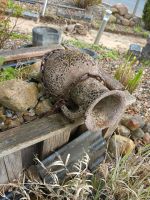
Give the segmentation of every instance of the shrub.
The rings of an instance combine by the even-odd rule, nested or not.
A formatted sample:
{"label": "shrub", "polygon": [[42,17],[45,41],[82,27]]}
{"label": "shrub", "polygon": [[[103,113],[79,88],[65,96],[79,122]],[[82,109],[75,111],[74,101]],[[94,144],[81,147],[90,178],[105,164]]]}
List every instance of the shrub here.
{"label": "shrub", "polygon": [[148,30],[150,30],[150,0],[147,0],[147,1],[144,8],[143,15],[143,20],[145,24],[145,28]]}
{"label": "shrub", "polygon": [[115,74],[115,78],[121,82],[130,93],[134,93],[132,92],[136,89],[140,82],[143,74],[143,68],[140,68],[137,73],[133,70],[133,66],[135,65],[137,60],[135,59],[137,58],[133,58],[131,61],[130,59],[129,57],[125,64],[121,65],[116,71]]}
{"label": "shrub", "polygon": [[[0,13],[0,49],[4,47],[7,40],[10,38],[13,31],[16,26],[17,20],[17,18],[21,15],[22,11],[22,8],[19,6],[15,4],[14,3],[13,1],[9,0],[10,1],[4,0],[0,0],[0,6],[1,4]],[[17,17],[14,24],[12,26],[10,19],[11,16]],[[12,12],[13,13],[6,16],[7,15],[5,15],[8,9],[10,9]]]}
{"label": "shrub", "polygon": [[103,1],[99,0],[74,0],[74,2],[77,7],[85,9],[86,8],[89,6],[101,4],[100,3]]}

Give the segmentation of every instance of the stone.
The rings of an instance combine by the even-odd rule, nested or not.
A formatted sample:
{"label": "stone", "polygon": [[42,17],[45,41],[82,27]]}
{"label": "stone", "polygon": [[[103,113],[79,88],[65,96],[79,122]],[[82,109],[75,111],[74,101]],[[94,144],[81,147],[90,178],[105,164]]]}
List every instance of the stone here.
{"label": "stone", "polygon": [[33,20],[37,22],[39,21],[40,15],[38,13],[34,13],[29,11],[24,11],[22,14],[24,18]]}
{"label": "stone", "polygon": [[4,108],[2,107],[0,107],[0,123],[4,124],[1,122],[4,122],[6,119],[6,115],[4,113]]}
{"label": "stone", "polygon": [[7,118],[5,121],[5,125],[4,130],[13,128],[17,127],[21,125],[20,121],[17,117],[17,119],[13,119],[13,121],[11,118]]}
{"label": "stone", "polygon": [[129,55],[133,54],[131,55],[138,57],[141,55],[142,47],[140,45],[136,44],[131,44],[129,48],[128,53]]}
{"label": "stone", "polygon": [[128,14],[128,10],[127,6],[121,3],[119,3],[115,4],[112,8],[116,8],[118,10],[119,14],[123,16],[127,14]]}
{"label": "stone", "polygon": [[130,133],[130,130],[126,127],[120,124],[117,129],[118,134],[126,137],[129,137]]}
{"label": "stone", "polygon": [[40,75],[41,61],[39,61],[35,63],[30,66],[31,70],[28,76],[29,79],[33,79],[39,81],[40,79]]}
{"label": "stone", "polygon": [[130,22],[129,26],[131,26],[131,27],[136,25],[136,23],[131,19],[130,18]]}
{"label": "stone", "polygon": [[108,148],[110,153],[114,156],[116,156],[123,155],[123,156],[131,152],[135,149],[135,145],[133,141],[130,139],[126,137],[119,135],[113,135],[110,140],[109,144],[109,148]]}
{"label": "stone", "polygon": [[111,8],[112,14],[117,13],[119,13],[118,9],[114,7]]}
{"label": "stone", "polygon": [[52,106],[49,100],[48,99],[44,99],[44,100],[39,102],[36,107],[35,109],[35,113],[38,115],[40,115],[50,111],[52,111]]}
{"label": "stone", "polygon": [[81,24],[77,23],[75,26],[75,32],[78,34],[82,35],[86,35],[88,31],[88,28],[85,26]]}
{"label": "stone", "polygon": [[13,117],[15,113],[13,113],[15,112],[8,109],[6,109],[5,112],[6,117],[11,118]]}
{"label": "stone", "polygon": [[146,59],[150,59],[150,34],[149,37],[147,41],[147,44],[143,47],[142,52],[142,57]]}
{"label": "stone", "polygon": [[150,134],[149,133],[145,133],[145,135],[143,137],[143,143],[147,145],[148,144],[150,144]]}
{"label": "stone", "polygon": [[122,18],[121,23],[123,24],[121,25],[128,26],[129,26],[130,22],[128,19]]}
{"label": "stone", "polygon": [[128,20],[132,18],[134,16],[132,14],[126,13],[128,14],[124,15],[124,18],[128,19]]}
{"label": "stone", "polygon": [[133,17],[132,20],[136,23],[134,24],[139,24],[141,21],[141,19],[137,17]]}
{"label": "stone", "polygon": [[141,116],[137,115],[133,116],[129,115],[124,115],[122,119],[121,120],[121,124],[127,127],[128,128],[132,131],[134,131],[138,129],[139,128],[140,128],[144,127],[145,123],[145,122],[142,118]]}
{"label": "stone", "polygon": [[23,115],[23,118],[25,122],[29,122],[34,120],[38,117],[34,115],[35,116],[30,116],[30,115],[26,113],[26,114]]}
{"label": "stone", "polygon": [[109,19],[109,22],[112,23],[116,23],[117,20],[116,16],[112,15],[111,15]]}
{"label": "stone", "polygon": [[135,139],[140,139],[144,137],[145,134],[144,131],[140,128],[132,132],[131,133],[131,138],[137,140]]}
{"label": "stone", "polygon": [[75,28],[75,24],[69,24],[71,25],[67,25],[65,29],[67,32],[72,33],[74,32]]}
{"label": "stone", "polygon": [[21,80],[9,80],[0,83],[0,103],[7,108],[14,111],[25,111],[30,108],[34,108],[37,103],[38,91],[38,90],[35,83],[29,83],[25,81]]}
{"label": "stone", "polygon": [[143,128],[143,130],[146,134],[146,132],[150,134],[150,123],[148,121]]}

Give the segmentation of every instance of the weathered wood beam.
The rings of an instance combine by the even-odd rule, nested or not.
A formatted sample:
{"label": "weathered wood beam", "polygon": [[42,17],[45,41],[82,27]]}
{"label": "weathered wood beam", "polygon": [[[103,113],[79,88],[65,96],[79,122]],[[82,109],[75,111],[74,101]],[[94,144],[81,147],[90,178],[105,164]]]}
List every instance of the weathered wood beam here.
{"label": "weathered wood beam", "polygon": [[[14,128],[0,133],[0,158],[8,155],[17,151],[21,150],[25,148],[46,140],[48,139],[51,140],[51,147],[48,147],[54,150],[54,147],[56,147],[56,142],[58,146],[59,146],[63,145],[69,137],[68,134],[66,137],[66,132],[70,135],[71,130],[80,125],[83,123],[82,120],[80,120],[74,123],[70,123],[65,117],[60,114],[56,114],[52,115],[49,115],[51,116],[41,118],[27,124],[24,124],[19,127]],[[59,141],[55,139],[58,137]]]}
{"label": "weathered wood beam", "polygon": [[52,45],[49,47],[42,47],[40,46],[36,47],[22,48],[14,50],[1,50],[0,53],[0,57],[3,57],[5,60],[5,62],[15,61],[19,60],[28,59],[39,57],[41,57],[45,54],[56,49],[63,49],[63,46],[59,45]]}

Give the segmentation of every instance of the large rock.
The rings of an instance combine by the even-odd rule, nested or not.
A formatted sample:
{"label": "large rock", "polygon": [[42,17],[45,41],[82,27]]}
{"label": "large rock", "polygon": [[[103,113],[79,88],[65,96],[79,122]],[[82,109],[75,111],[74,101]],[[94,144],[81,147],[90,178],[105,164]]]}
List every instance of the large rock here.
{"label": "large rock", "polygon": [[130,25],[130,21],[128,19],[122,18],[121,22],[123,26],[124,25],[125,26],[129,26]]}
{"label": "large rock", "polygon": [[109,151],[113,156],[120,155],[124,155],[129,153],[133,151],[135,147],[135,146],[134,142],[130,139],[120,135],[113,135],[113,136],[110,140],[109,147]]}
{"label": "large rock", "polygon": [[5,81],[0,83],[0,104],[1,104],[7,108],[8,108],[14,111],[26,111],[27,109],[35,107],[36,103],[37,105],[38,90],[35,83],[29,83],[25,81],[19,80],[8,80],[10,81]]}
{"label": "large rock", "polygon": [[125,126],[132,131],[134,131],[138,129],[139,128],[143,128],[145,124],[145,122],[142,118],[142,117],[137,115],[133,116],[129,115],[125,114],[127,115],[124,115],[121,121],[121,124]]}
{"label": "large rock", "polygon": [[116,8],[118,10],[119,14],[123,16],[128,14],[128,10],[127,6],[121,3],[118,3],[114,5],[113,8]]}
{"label": "large rock", "polygon": [[119,125],[117,129],[118,134],[123,135],[121,136],[129,137],[130,133],[130,130],[126,127],[122,125]]}

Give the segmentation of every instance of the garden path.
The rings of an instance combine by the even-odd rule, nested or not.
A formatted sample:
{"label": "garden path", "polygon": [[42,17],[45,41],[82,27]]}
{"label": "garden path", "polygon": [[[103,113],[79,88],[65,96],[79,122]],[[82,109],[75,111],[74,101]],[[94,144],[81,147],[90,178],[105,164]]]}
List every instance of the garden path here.
{"label": "garden path", "polygon": [[[125,51],[127,51],[130,45],[131,44],[136,43],[142,46],[144,46],[146,43],[146,39],[138,37],[125,35],[111,33],[105,32],[104,33],[100,41],[100,43],[108,48],[113,48],[118,50],[122,52]],[[33,27],[37,26],[46,25],[54,27],[57,27],[53,24],[47,23],[43,23],[41,22],[37,23],[31,20],[27,20],[22,18],[19,18],[18,21],[16,28],[16,30],[22,33],[31,34],[32,30]],[[90,30],[86,36],[79,35],[75,35],[73,36],[68,34],[64,34],[63,38],[66,39],[70,39],[74,38],[79,39],[83,41],[85,41],[89,43],[93,43],[96,36],[97,32],[96,30]],[[12,18],[12,22],[16,21],[14,20],[16,19]],[[64,27],[59,27],[62,28]]]}

